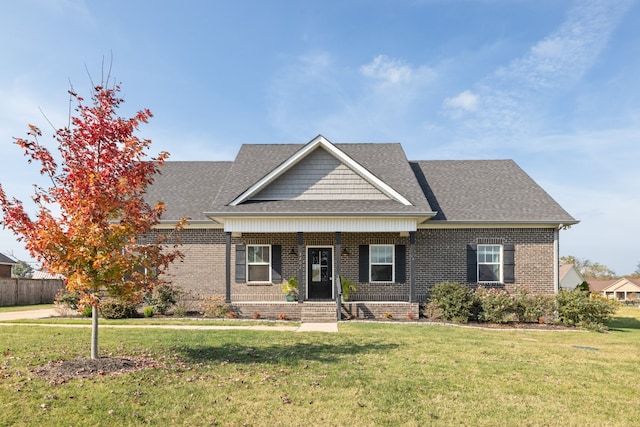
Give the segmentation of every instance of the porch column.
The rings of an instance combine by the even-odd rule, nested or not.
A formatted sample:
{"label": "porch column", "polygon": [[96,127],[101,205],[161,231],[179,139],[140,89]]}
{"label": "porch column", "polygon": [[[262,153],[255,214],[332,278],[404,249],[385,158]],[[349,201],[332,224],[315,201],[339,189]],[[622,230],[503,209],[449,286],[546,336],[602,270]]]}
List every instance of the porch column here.
{"label": "porch column", "polygon": [[231,264],[230,260],[231,256],[231,232],[225,232],[225,246],[226,244],[225,251],[226,262],[225,273],[225,303],[231,303]]}
{"label": "porch column", "polygon": [[334,281],[335,284],[336,282],[339,290],[340,289],[341,261],[341,232],[337,231],[335,235],[335,250],[336,254],[334,258],[335,258],[335,269],[334,278],[338,278],[338,282]]}
{"label": "porch column", "polygon": [[298,291],[298,302],[301,303],[304,301],[304,295],[303,289],[304,279],[303,256],[303,232],[297,232],[297,240],[298,248],[297,252],[298,272],[297,272],[299,288]]}
{"label": "porch column", "polygon": [[409,234],[410,240],[410,247],[409,256],[410,276],[409,285],[410,303],[414,303],[417,302],[415,287],[415,254],[416,232],[412,230]]}

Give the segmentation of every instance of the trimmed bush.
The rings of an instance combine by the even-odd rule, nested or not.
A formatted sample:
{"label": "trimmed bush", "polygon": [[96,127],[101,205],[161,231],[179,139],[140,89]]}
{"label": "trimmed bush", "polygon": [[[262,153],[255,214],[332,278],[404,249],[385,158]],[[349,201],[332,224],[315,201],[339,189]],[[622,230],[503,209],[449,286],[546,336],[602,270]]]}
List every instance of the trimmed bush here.
{"label": "trimmed bush", "polygon": [[540,295],[532,294],[528,288],[524,287],[518,287],[515,296],[515,309],[519,322],[526,323],[536,323],[542,321],[547,322],[552,321],[555,317],[554,313],[556,305],[555,300],[555,296],[549,295]]}
{"label": "trimmed bush", "polygon": [[435,313],[438,308],[441,319],[458,323],[466,323],[472,318],[473,312],[474,300],[472,291],[466,286],[453,282],[443,282],[435,285],[431,291],[430,300],[426,310]]}
{"label": "trimmed bush", "polygon": [[176,304],[176,299],[178,295],[178,290],[169,284],[160,284],[145,296],[145,302],[154,308],[156,312],[163,315],[166,314],[169,309]]}
{"label": "trimmed bush", "polygon": [[149,318],[153,317],[154,313],[154,307],[152,306],[147,306],[144,308],[143,315],[145,318]]}
{"label": "trimmed bush", "polygon": [[55,297],[54,302],[56,305],[60,305],[65,307],[71,310],[76,311],[78,310],[79,297],[76,292],[71,292],[66,289],[60,289],[57,293]]}
{"label": "trimmed bush", "polygon": [[100,308],[100,314],[103,318],[108,319],[119,319],[137,317],[137,312],[136,305],[129,302],[122,301],[118,299],[114,298],[107,298],[101,303]]}
{"label": "trimmed bush", "polygon": [[83,317],[92,317],[92,306],[90,305],[86,305],[82,308],[82,312],[81,313]]}
{"label": "trimmed bush", "polygon": [[231,310],[228,304],[226,304],[224,297],[217,295],[210,295],[203,298],[201,302],[201,308],[205,317],[216,318],[221,318],[226,317]]}
{"label": "trimmed bush", "polygon": [[606,323],[616,311],[619,303],[617,301],[608,299],[599,295],[579,290],[568,291],[563,290],[556,296],[557,304],[558,319],[561,323],[568,326],[576,326],[588,329],[601,331],[606,329]]}
{"label": "trimmed bush", "polygon": [[514,299],[507,291],[500,289],[480,287],[474,292],[474,296],[479,303],[478,321],[497,323],[505,323],[517,320]]}

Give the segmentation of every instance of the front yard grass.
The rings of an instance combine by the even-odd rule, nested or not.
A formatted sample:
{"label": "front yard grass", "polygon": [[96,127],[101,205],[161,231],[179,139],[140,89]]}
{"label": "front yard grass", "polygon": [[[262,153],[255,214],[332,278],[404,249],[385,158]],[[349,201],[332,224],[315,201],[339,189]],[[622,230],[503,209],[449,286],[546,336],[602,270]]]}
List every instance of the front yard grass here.
{"label": "front yard grass", "polygon": [[0,425],[167,425],[338,426],[507,425],[620,426],[637,425],[640,415],[640,368],[637,362],[640,351],[640,308],[622,308],[610,325],[610,333],[513,330],[489,330],[407,323],[340,323],[338,334],[224,330],[102,329],[100,333],[101,356],[154,359],[155,367],[119,375],[59,380],[35,375],[34,370],[48,362],[89,356],[89,331],[82,329],[16,325],[0,327]]}
{"label": "front yard grass", "polygon": [[54,308],[54,304],[41,304],[37,305],[30,305],[8,306],[0,306],[0,312],[8,312],[23,311],[27,311],[45,309],[49,309]]}

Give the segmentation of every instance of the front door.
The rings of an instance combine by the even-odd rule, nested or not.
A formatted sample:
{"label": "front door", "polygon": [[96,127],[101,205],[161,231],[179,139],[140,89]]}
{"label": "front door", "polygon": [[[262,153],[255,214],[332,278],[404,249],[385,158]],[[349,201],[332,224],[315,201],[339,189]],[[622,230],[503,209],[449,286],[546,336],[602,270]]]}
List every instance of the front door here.
{"label": "front door", "polygon": [[332,248],[308,248],[308,272],[307,276],[308,290],[308,299],[332,299],[333,280],[332,265]]}

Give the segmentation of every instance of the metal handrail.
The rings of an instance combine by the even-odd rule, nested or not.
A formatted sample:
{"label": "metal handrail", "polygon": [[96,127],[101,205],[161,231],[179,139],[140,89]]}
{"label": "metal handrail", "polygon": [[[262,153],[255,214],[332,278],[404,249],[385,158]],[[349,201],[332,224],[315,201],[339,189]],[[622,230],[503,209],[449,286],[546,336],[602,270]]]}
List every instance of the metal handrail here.
{"label": "metal handrail", "polygon": [[341,276],[338,276],[337,286],[336,299],[336,311],[337,321],[341,321],[341,309],[342,291],[342,287],[341,283],[342,281]]}

